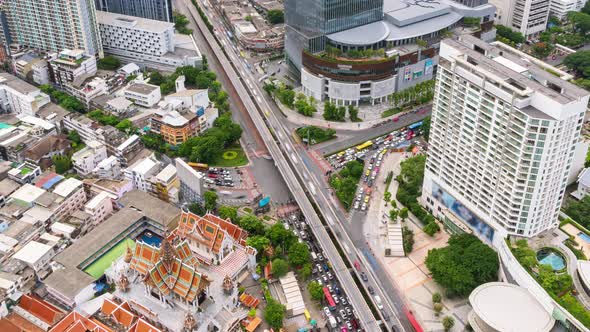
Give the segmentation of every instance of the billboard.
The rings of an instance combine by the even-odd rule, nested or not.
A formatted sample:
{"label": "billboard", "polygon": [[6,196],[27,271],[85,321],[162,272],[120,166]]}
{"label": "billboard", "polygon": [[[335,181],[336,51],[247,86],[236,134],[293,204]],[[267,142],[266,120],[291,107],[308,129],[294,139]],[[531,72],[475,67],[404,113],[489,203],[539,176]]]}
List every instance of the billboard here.
{"label": "billboard", "polygon": [[432,197],[441,203],[447,208],[456,216],[473,229],[473,231],[482,237],[487,239],[491,242],[493,239],[494,233],[494,229],[478,217],[460,202],[433,181],[432,184]]}
{"label": "billboard", "polygon": [[433,72],[433,63],[432,59],[427,59],[425,62],[424,71],[424,75],[427,76],[432,74]]}
{"label": "billboard", "polygon": [[412,70],[411,66],[406,66],[404,69],[404,80],[406,81],[410,81],[412,78]]}

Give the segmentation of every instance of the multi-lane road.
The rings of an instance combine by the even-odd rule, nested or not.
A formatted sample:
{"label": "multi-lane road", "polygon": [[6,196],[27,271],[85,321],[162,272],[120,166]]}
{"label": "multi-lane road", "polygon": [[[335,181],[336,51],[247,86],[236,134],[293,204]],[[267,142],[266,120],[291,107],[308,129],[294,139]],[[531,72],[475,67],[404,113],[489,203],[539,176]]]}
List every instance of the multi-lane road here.
{"label": "multi-lane road", "polygon": [[[239,110],[248,114],[250,118],[244,124],[247,132],[252,123],[257,132],[250,135],[258,135],[266,145],[275,164],[292,194],[311,226],[326,255],[331,261],[344,290],[348,295],[366,331],[379,331],[378,318],[374,317],[352,277],[351,269],[345,264],[329,235],[326,226],[334,234],[341,248],[351,260],[359,260],[362,270],[366,271],[370,281],[362,285],[372,285],[384,301],[384,309],[388,317],[393,318],[393,323],[385,325],[389,331],[394,324],[398,331],[413,331],[403,312],[403,301],[387,277],[383,278],[383,273],[360,248],[357,235],[356,242],[349,236],[350,228],[342,226],[346,223],[346,216],[338,209],[334,209],[335,201],[327,187],[325,181],[313,167],[305,150],[291,142],[289,131],[285,129],[284,121],[277,116],[276,107],[268,98],[254,81],[254,78],[243,63],[232,43],[223,32],[216,35],[223,43],[229,59],[205,26],[194,7],[186,0],[175,0],[175,8],[186,14],[202,35],[194,37],[205,39],[207,46],[210,66],[221,70],[216,72],[229,82],[225,87]],[[217,32],[224,31],[221,22],[209,19],[216,26]],[[324,225],[316,212],[319,212],[328,224]],[[310,198],[320,210],[315,211]]]}
{"label": "multi-lane road", "polygon": [[[217,74],[226,74],[233,87],[225,87],[229,90],[234,89],[250,116],[258,132],[267,146],[268,150],[291,192],[317,238],[327,257],[332,263],[333,269],[341,283],[343,289],[348,296],[364,328],[368,331],[376,331],[380,330],[378,323],[364,299],[346,265],[342,259],[308,198],[300,180],[293,171],[291,163],[283,153],[276,141],[288,141],[288,135],[281,126],[273,128],[278,137],[274,137],[255,105],[251,96],[246,89],[238,74],[204,24],[195,8],[189,2],[176,1],[178,9],[190,12],[190,18],[194,20],[210,46],[216,59],[210,56],[209,62],[218,61],[224,71]],[[292,147],[287,145],[291,151]]]}

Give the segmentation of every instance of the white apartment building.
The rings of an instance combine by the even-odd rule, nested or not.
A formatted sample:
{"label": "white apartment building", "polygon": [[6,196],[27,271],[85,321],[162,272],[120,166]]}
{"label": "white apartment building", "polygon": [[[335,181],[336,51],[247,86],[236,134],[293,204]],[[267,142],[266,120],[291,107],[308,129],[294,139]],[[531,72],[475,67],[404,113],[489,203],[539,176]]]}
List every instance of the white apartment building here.
{"label": "white apartment building", "polygon": [[203,173],[198,172],[181,159],[176,157],[175,161],[178,179],[180,182],[180,186],[179,201],[183,203],[187,203],[198,201],[202,201],[202,196],[205,191],[205,177]]}
{"label": "white apartment building", "polygon": [[69,178],[62,181],[54,188],[53,194],[60,196],[57,201],[58,205],[53,212],[53,220],[59,221],[70,215],[75,211],[81,209],[86,202],[87,198],[82,181],[74,178]]}
{"label": "white apartment building", "polygon": [[551,1],[547,0],[490,0],[489,2],[496,6],[496,16],[494,20],[497,24],[501,24],[521,33],[528,39],[533,39],[546,29],[547,22],[549,14]]}
{"label": "white apartment building", "polygon": [[93,172],[98,179],[105,179],[116,180],[121,178],[122,174],[121,165],[117,157],[113,155],[99,162]]}
{"label": "white apartment building", "polygon": [[69,88],[73,90],[75,86],[80,87],[85,80],[93,76],[97,73],[97,62],[94,56],[85,55],[84,51],[79,49],[73,50],[66,49],[57,54],[52,54],[49,62],[52,81],[57,85],[65,88]]}
{"label": "white apartment building", "polygon": [[51,52],[55,52],[65,49],[82,49],[86,54],[102,56],[102,47],[95,12],[95,0],[5,0],[6,6],[7,26],[10,31],[14,43],[33,48]]}
{"label": "white apartment building", "polygon": [[126,169],[124,171],[125,178],[131,181],[133,184],[134,189],[146,192],[150,192],[152,188],[149,179],[150,177],[156,175],[160,168],[160,164],[156,161],[149,157],[138,161]]}
{"label": "white apartment building", "polygon": [[105,145],[97,141],[92,140],[88,142],[86,147],[79,151],[75,153],[72,157],[72,161],[75,169],[80,175],[85,176],[89,175],[98,165],[102,161],[107,159],[107,150]]}
{"label": "white apartment building", "polygon": [[91,221],[93,225],[97,225],[106,219],[113,211],[113,199],[112,195],[104,191],[102,191],[97,195],[85,204],[84,211],[91,216]]}
{"label": "white apartment building", "polygon": [[149,108],[154,106],[160,101],[161,97],[161,91],[159,86],[148,84],[141,83],[137,83],[131,85],[124,90],[124,97],[130,100],[135,104],[141,106]]}
{"label": "white apartment building", "polygon": [[97,19],[105,53],[119,57],[124,62],[134,62],[143,67],[157,68],[173,68],[181,66],[199,66],[202,61],[202,56],[191,36],[175,35],[174,30],[174,23],[154,20],[101,11],[96,11]]}
{"label": "white apartment building", "polygon": [[50,102],[50,97],[42,92],[36,87],[8,73],[0,73],[0,109],[6,113],[14,113],[17,115],[28,115],[35,116],[39,109]]}
{"label": "white apartment building", "polygon": [[578,141],[590,93],[568,82],[570,75],[532,57],[498,42],[488,44],[472,36],[464,35],[458,41],[447,39],[441,43],[439,66],[433,106],[429,148],[421,199],[422,203],[439,218],[445,222],[455,220],[489,242],[500,239],[509,234],[528,237],[558,226],[558,216],[567,183],[576,145]]}
{"label": "white apartment building", "polygon": [[568,12],[573,11],[579,11],[578,5],[579,1],[575,0],[550,0],[550,14],[562,20],[566,18]]}
{"label": "white apartment building", "polygon": [[14,254],[13,259],[16,259],[24,263],[30,267],[38,274],[43,271],[49,269],[49,264],[51,260],[56,253],[53,247],[36,241],[30,241]]}

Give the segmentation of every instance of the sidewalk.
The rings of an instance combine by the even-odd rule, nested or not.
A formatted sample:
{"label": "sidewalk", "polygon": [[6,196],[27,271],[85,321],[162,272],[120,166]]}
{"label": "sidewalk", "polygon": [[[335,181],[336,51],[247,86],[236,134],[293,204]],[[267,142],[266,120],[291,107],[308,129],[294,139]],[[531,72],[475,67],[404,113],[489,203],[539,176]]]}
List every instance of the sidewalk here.
{"label": "sidewalk", "polygon": [[[373,106],[368,105],[359,107],[359,116],[361,119],[365,118],[366,120],[359,122],[340,122],[328,121],[323,119],[323,106],[318,101],[318,111],[311,117],[307,117],[294,110],[288,108],[279,101],[275,100],[277,106],[290,122],[304,126],[308,126],[312,125],[317,127],[330,128],[337,130],[365,130],[371,128],[376,125],[389,121],[411,111],[396,114],[386,118],[381,118],[381,113],[386,110],[392,107],[389,103],[377,104]],[[347,120],[348,118],[348,111],[347,113]]]}
{"label": "sidewalk", "polygon": [[[381,208],[376,218],[367,218],[363,230],[370,245],[386,271],[388,276],[405,297],[405,304],[413,313],[425,331],[442,331],[442,316],[452,316],[455,320],[455,325],[450,332],[457,332],[462,331],[467,323],[467,317],[471,309],[467,299],[457,300],[442,299],[444,308],[439,317],[435,316],[432,303],[432,294],[436,292],[444,295],[444,290],[432,280],[426,267],[424,261],[429,250],[446,246],[449,235],[442,231],[431,237],[422,231],[418,220],[412,215],[401,225],[413,230],[415,241],[412,252],[406,257],[384,257],[384,250],[387,239],[385,226],[380,222]],[[400,172],[400,164],[404,159],[401,153],[389,153],[383,160],[383,165],[388,165],[389,170],[393,170],[394,178]],[[383,200],[385,169],[382,174],[383,178],[377,179],[373,200]],[[392,200],[395,200],[398,184],[394,179],[388,190],[392,193]],[[390,204],[385,209],[386,213],[392,208]],[[398,209],[404,206],[396,201]]]}

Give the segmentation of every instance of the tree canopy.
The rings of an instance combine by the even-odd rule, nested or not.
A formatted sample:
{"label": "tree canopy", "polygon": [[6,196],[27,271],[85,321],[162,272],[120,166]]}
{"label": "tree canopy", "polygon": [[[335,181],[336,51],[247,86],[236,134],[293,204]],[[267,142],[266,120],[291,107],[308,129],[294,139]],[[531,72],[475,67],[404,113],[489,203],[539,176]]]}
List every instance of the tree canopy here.
{"label": "tree canopy", "polygon": [[496,25],[496,31],[497,35],[510,41],[516,44],[525,42],[525,38],[523,34],[519,32],[515,31],[514,32],[511,28],[501,25]]}
{"label": "tree canopy", "polygon": [[271,24],[275,24],[284,23],[284,12],[281,10],[277,10],[279,9],[275,10],[270,10],[267,12],[267,16],[269,21]]}
{"label": "tree canopy", "polygon": [[232,222],[233,223],[237,223],[238,219],[237,208],[232,206],[225,205],[221,205],[218,209],[218,216],[224,219],[228,219],[229,218]]}
{"label": "tree canopy", "polygon": [[286,310],[285,306],[281,304],[273,298],[269,298],[265,309],[264,316],[265,321],[274,329],[279,330],[283,325],[283,321]]}
{"label": "tree canopy", "polygon": [[585,78],[590,78],[590,50],[583,50],[570,54],[565,57],[563,64]]}
{"label": "tree canopy", "polygon": [[277,258],[272,261],[271,267],[272,265],[271,271],[274,278],[279,278],[285,276],[289,270],[289,266],[287,262],[285,260],[278,258]]}
{"label": "tree canopy", "polygon": [[307,288],[310,293],[312,299],[319,302],[323,299],[324,295],[322,286],[316,281],[312,281],[308,283]]}
{"label": "tree canopy", "polygon": [[434,280],[446,289],[449,296],[457,296],[464,297],[469,295],[473,289],[482,284],[497,280],[497,274],[499,266],[499,260],[496,252],[473,235],[469,234],[452,235],[446,247],[435,249],[429,251],[425,261],[426,265],[431,272]]}
{"label": "tree canopy", "polygon": [[310,254],[308,246],[304,243],[296,242],[290,246],[288,254],[288,260],[292,267],[298,267],[302,266],[310,261]]}
{"label": "tree canopy", "polygon": [[577,201],[573,200],[568,203],[565,208],[565,213],[571,218],[586,228],[590,228],[590,196],[586,196],[581,200]]}
{"label": "tree canopy", "polygon": [[217,202],[218,196],[216,192],[212,191],[208,191],[204,193],[204,206],[206,210],[211,211],[215,211],[217,206]]}
{"label": "tree canopy", "polygon": [[119,59],[109,55],[105,56],[101,59],[99,59],[97,65],[99,69],[106,70],[115,70],[120,67],[121,64]]}

